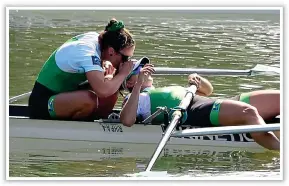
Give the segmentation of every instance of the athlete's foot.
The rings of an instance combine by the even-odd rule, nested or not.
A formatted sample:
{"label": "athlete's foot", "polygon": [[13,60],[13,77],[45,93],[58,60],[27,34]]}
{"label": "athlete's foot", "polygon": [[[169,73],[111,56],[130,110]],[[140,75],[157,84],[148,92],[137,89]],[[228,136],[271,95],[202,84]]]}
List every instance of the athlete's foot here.
{"label": "athlete's foot", "polygon": [[280,142],[280,131],[275,131],[273,132],[274,134],[279,140]]}
{"label": "athlete's foot", "polygon": [[279,152],[280,148],[280,144],[279,140],[274,134],[270,132],[267,132],[263,133],[265,132],[259,133],[260,132],[256,133],[251,133],[252,138],[260,145],[270,150],[278,150]]}

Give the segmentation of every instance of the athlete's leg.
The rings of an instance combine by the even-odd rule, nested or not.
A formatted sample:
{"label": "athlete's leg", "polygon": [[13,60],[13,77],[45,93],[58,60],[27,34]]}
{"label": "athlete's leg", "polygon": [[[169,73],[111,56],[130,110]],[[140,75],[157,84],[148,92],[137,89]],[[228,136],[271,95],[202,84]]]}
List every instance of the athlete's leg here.
{"label": "athlete's leg", "polygon": [[[259,115],[265,120],[269,120],[279,115],[280,115],[280,91],[278,90],[257,90],[259,91],[255,91],[241,94],[240,98],[240,102],[241,101],[248,103],[253,106],[257,108]],[[280,131],[274,131],[274,133],[280,140]]]}
{"label": "athlete's leg", "polygon": [[279,115],[280,113],[280,91],[278,90],[257,90],[259,91],[248,92],[250,93],[245,93],[241,94],[240,98],[240,102],[241,101],[245,102],[257,108],[259,114],[264,120],[271,119]]}
{"label": "athlete's leg", "polygon": [[101,118],[107,118],[112,111],[117,102],[118,98],[118,92],[117,92],[112,95],[104,98],[98,99],[99,102],[98,107],[95,111],[96,115]]}
{"label": "athlete's leg", "polygon": [[55,115],[51,117],[54,117],[64,119],[80,119],[85,118],[91,115],[97,107],[97,97],[94,92],[87,90],[82,90],[78,91],[64,93],[61,93],[50,98],[48,104],[52,103],[53,104],[50,111],[50,115]]}
{"label": "athlete's leg", "polygon": [[[246,103],[240,102],[241,101],[228,100],[224,100],[218,104],[217,100],[216,103],[213,107],[211,113],[211,120],[212,124],[218,125],[219,124],[223,126],[247,125],[264,125],[266,124],[263,119],[258,113],[258,110],[254,107]],[[264,147],[270,149],[279,150],[280,148],[280,144],[278,139],[273,133],[269,132],[260,132],[256,133],[251,133],[252,138],[259,144]]]}

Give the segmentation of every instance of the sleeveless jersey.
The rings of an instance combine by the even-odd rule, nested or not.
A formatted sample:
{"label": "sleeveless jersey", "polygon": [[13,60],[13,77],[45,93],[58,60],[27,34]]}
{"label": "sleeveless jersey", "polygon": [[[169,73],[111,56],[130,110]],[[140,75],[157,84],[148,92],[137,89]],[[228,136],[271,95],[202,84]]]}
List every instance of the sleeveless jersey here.
{"label": "sleeveless jersey", "polygon": [[[186,88],[179,86],[169,86],[167,87],[163,87],[152,89],[147,90],[142,92],[139,97],[138,107],[137,112],[137,116],[141,116],[144,120],[145,119],[155,112],[157,109],[157,107],[162,107],[173,108],[179,105],[181,101],[184,97],[186,93]],[[160,114],[155,118],[153,120],[154,123],[163,123],[164,119],[164,114]],[[129,95],[125,98],[128,99],[130,95]]]}

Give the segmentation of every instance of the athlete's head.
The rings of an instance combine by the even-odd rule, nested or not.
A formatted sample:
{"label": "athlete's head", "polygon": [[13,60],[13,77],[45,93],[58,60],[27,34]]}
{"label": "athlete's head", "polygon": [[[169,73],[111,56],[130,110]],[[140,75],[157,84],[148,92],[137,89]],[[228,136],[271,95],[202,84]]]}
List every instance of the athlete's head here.
{"label": "athlete's head", "polygon": [[[124,89],[129,90],[127,91],[131,92],[138,79],[138,74],[139,76],[140,71],[143,67],[145,64],[150,63],[150,60],[146,57],[144,57],[137,61],[135,61],[135,63],[134,68],[130,75],[129,75],[123,83],[122,85]],[[151,87],[153,83],[153,79],[150,75],[149,78],[143,83],[142,88],[143,89],[148,88],[146,87]]]}
{"label": "athlete's head", "polygon": [[122,63],[128,61],[131,56],[133,56],[135,48],[135,42],[131,33],[126,29],[124,24],[122,21],[118,21],[114,18],[110,20],[110,21],[103,31],[100,35],[99,39],[101,48],[102,56],[102,58],[104,58],[112,63],[115,68],[118,68],[120,63]]}

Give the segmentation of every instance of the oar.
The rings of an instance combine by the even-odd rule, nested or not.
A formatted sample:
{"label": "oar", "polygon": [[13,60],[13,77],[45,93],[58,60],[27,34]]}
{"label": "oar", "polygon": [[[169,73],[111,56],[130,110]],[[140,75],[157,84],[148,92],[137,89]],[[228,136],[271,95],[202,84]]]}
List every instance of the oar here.
{"label": "oar", "polygon": [[234,126],[216,127],[200,128],[190,129],[186,129],[182,131],[177,131],[172,134],[171,137],[185,137],[192,136],[211,135],[230,134],[248,133],[255,132],[261,132],[276,131],[280,130],[280,124],[278,123],[274,124],[260,125],[254,125]]}
{"label": "oar", "polygon": [[276,75],[280,74],[280,68],[265,65],[257,64],[254,68],[245,70],[241,70],[223,69],[216,69],[196,68],[180,68],[160,67],[155,67],[155,73],[153,74],[160,75],[185,75],[195,73],[202,75],[232,75],[241,76],[239,75],[246,76],[262,74],[269,74]]}
{"label": "oar", "polygon": [[[194,73],[196,73],[200,75],[222,75],[227,76],[225,75],[232,76],[246,76],[262,74],[269,74],[276,75],[280,74],[280,68],[265,65],[257,64],[254,68],[245,70],[222,69],[217,69],[197,68],[185,68],[165,67],[154,67],[155,71],[154,75],[186,75]],[[87,79],[86,81],[82,82],[79,86],[84,86],[88,83]]]}
{"label": "oar", "polygon": [[[172,114],[172,120],[168,127],[167,128],[164,135],[163,136],[156,149],[145,171],[150,171],[154,164],[164,147],[174,129],[178,123],[182,115],[181,111],[177,110]],[[197,89],[195,85],[191,85],[188,89],[186,94],[179,106],[179,107],[185,109],[185,111],[193,98]]]}
{"label": "oar", "polygon": [[31,92],[32,91],[25,93],[24,93],[20,95],[13,97],[9,99],[9,103],[12,103],[18,100],[23,99],[29,96],[30,96]]}
{"label": "oar", "polygon": [[[245,70],[241,70],[223,69],[215,69],[195,68],[180,68],[160,67],[155,67],[155,71],[157,71],[153,74],[160,75],[184,75],[188,74],[197,73],[200,75],[228,75],[238,76],[242,75],[247,76],[261,74],[269,74],[276,75],[280,74],[280,68],[265,65],[257,64],[254,68]],[[11,103],[24,98],[28,97],[31,93],[32,92],[28,92],[23,94],[13,97],[9,99],[9,103]],[[82,83],[80,85],[84,86],[89,83],[86,81]]]}

